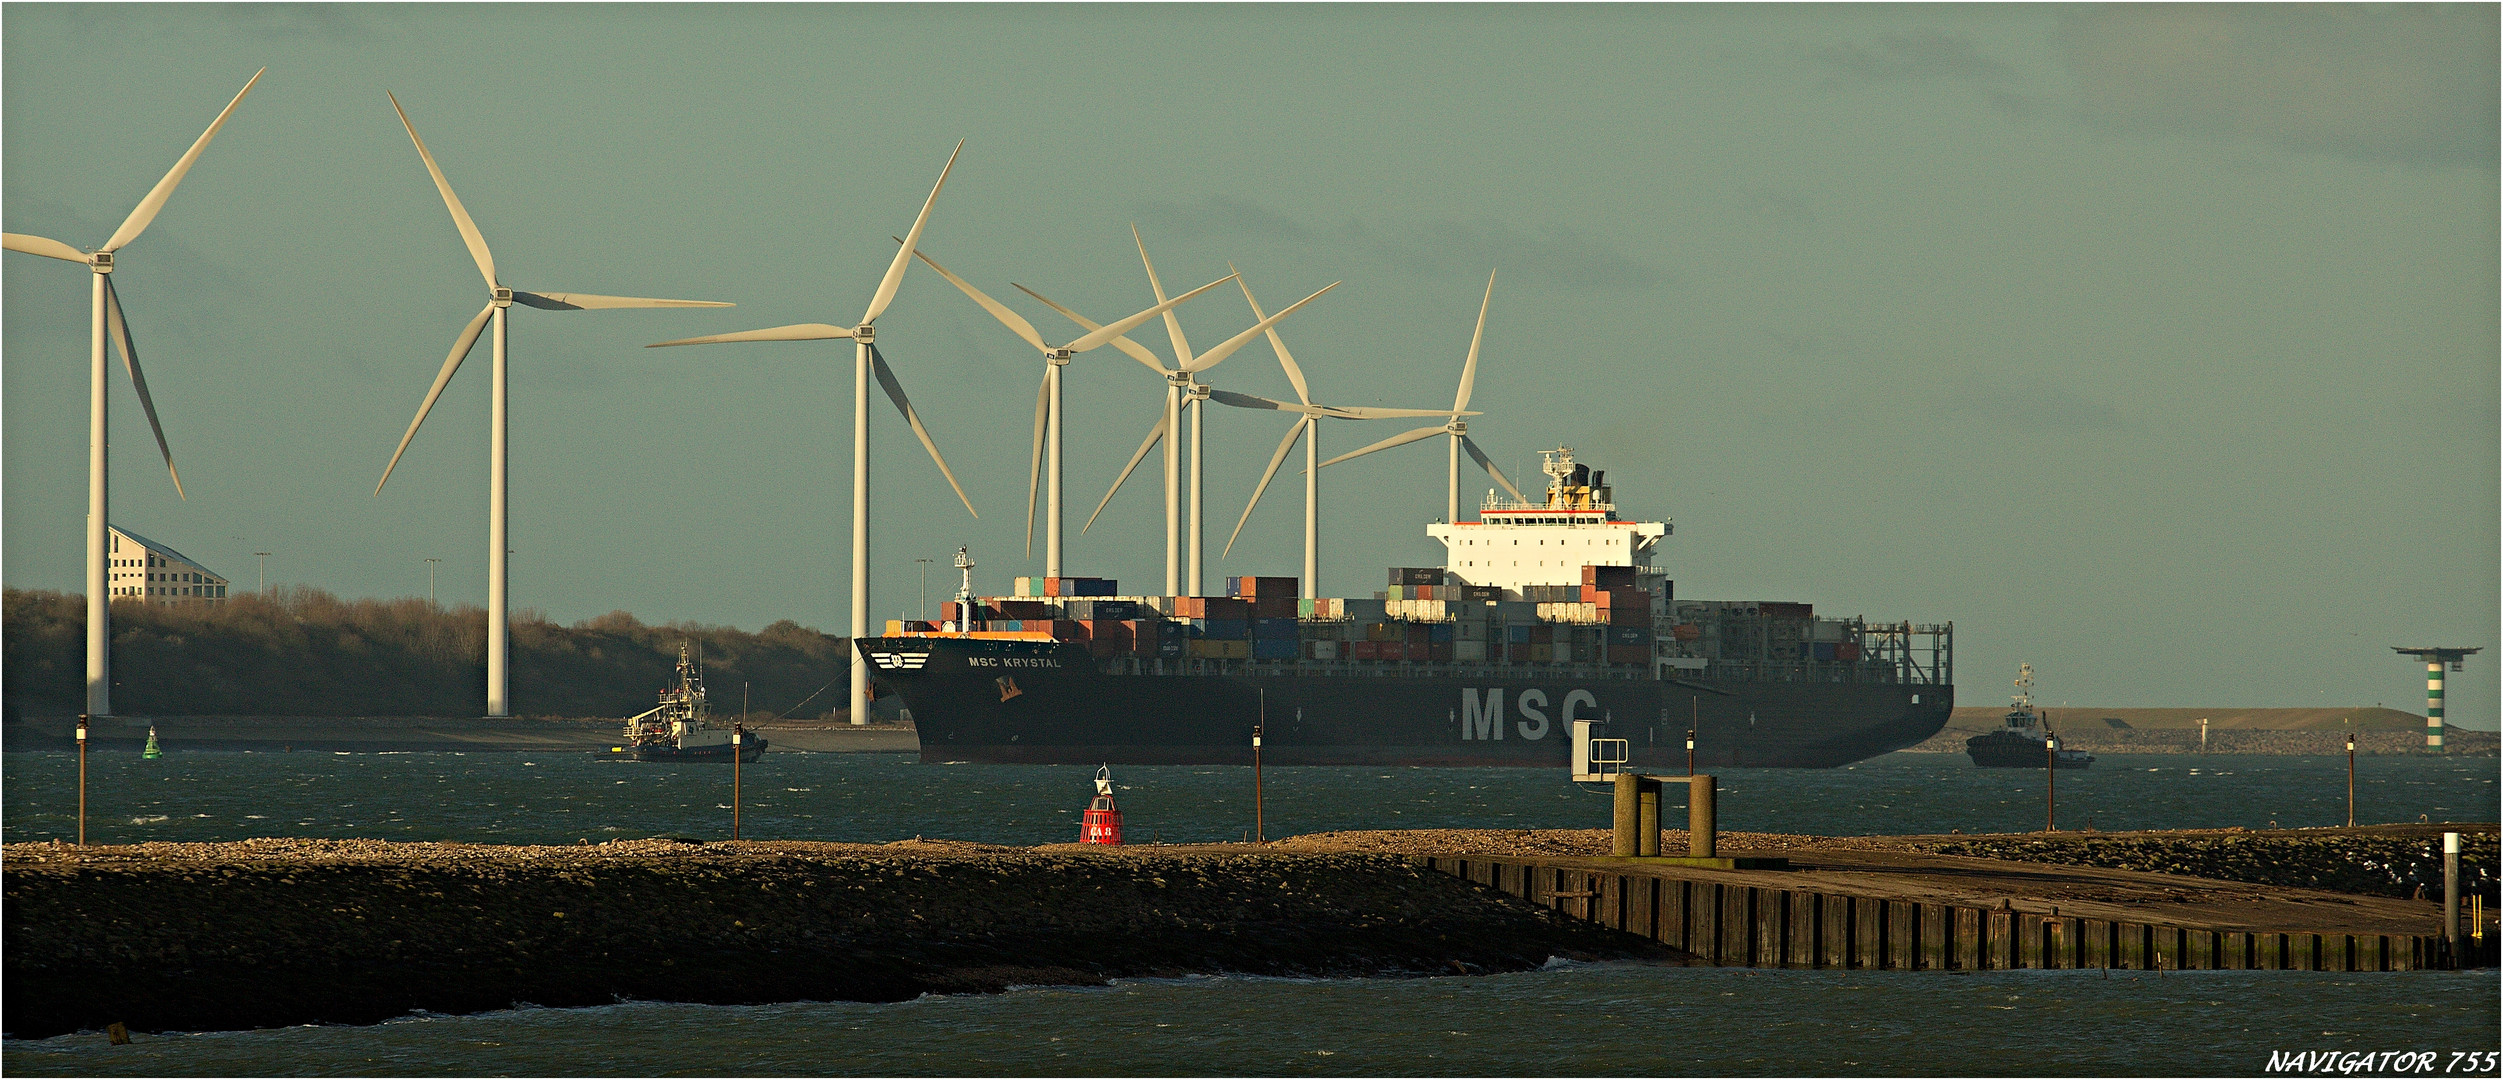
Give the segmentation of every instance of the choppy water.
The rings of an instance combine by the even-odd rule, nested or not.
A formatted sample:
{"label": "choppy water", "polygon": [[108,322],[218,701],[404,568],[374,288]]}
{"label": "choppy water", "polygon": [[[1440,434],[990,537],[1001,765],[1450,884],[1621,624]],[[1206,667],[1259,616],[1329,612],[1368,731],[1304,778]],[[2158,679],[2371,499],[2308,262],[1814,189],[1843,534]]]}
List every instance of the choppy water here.
{"label": "choppy water", "polygon": [[[148,761],[131,752],[90,754],[88,826],[90,842],[205,841],[280,835],[546,844],[647,835],[728,836],[733,772],[726,765],[637,763],[602,754],[188,752]],[[1013,844],[1073,841],[1095,770],[1071,766],[924,765],[910,755],[771,753],[740,770],[742,832],[746,837],[878,842],[920,836]],[[1894,754],[1835,770],[1726,769],[1720,773],[1722,828],[1835,835],[2021,831],[2044,826],[2044,772],[1973,768],[1962,755]],[[1306,767],[1267,769],[1262,777],[1265,832],[1271,837],[1340,829],[1606,827],[1609,792],[1563,782],[1559,770]],[[2299,827],[2345,822],[2345,758],[2107,754],[2092,768],[2058,775],[2058,816],[2063,828]],[[1118,797],[1133,841],[1192,842],[1241,838],[1254,824],[1252,771],[1232,767],[1142,766],[1118,770]],[[2496,819],[2496,758],[2361,758],[2358,775],[2359,823]],[[13,843],[75,835],[76,756],[63,752],[0,754],[0,836]]]}
{"label": "choppy water", "polygon": [[[2261,1074],[2275,1050],[2432,1050],[2490,1051],[2500,1046],[2494,973],[1791,972],[1558,964],[1537,972],[1471,978],[1306,980],[1190,977],[883,1004],[805,1003],[750,1008],[631,1003],[599,1008],[412,1017],[374,1026],[138,1036],[125,1047],[91,1033],[0,1046],[0,1071],[16,1075],[1128,1075]],[[725,766],[634,763],[591,754],[176,753],[151,762],[124,751],[89,758],[89,840],[100,843],[308,836],[527,843],[631,836],[728,834],[731,770]],[[883,842],[916,835],[1021,844],[1073,839],[1091,768],[922,764],[909,755],[773,753],[740,771],[743,829],[749,837]],[[1723,828],[1831,834],[2013,831],[2042,827],[2043,773],[1972,768],[1961,756],[1895,754],[1836,771],[1724,770]],[[2345,818],[2345,758],[2113,755],[2057,779],[2061,823],[2100,829],[2340,824]],[[1543,770],[1272,768],[1263,775],[1268,835],[1367,827],[1604,827],[1609,797]],[[1120,769],[1120,799],[1134,840],[1238,839],[1253,824],[1250,770],[1202,766]],[[2497,809],[2496,759],[2364,758],[2359,765],[2359,821],[2494,820]],[[0,835],[12,842],[67,837],[74,827],[76,760],[69,753],[0,754]]]}
{"label": "choppy water", "polygon": [[633,1003],[597,1008],[410,1017],[378,1025],[136,1037],[118,1048],[95,1033],[8,1043],[1,1063],[11,1075],[1644,1075],[2262,1075],[2272,1050],[2425,1050],[2448,1054],[2496,1048],[2495,985],[2490,973],[2103,973],[2099,972],[1855,973],[1556,964],[1537,972],[1465,978],[1304,981],[1228,977],[1125,981],[1098,988],[1037,988],[889,1004],[809,1003],[739,1008]]}

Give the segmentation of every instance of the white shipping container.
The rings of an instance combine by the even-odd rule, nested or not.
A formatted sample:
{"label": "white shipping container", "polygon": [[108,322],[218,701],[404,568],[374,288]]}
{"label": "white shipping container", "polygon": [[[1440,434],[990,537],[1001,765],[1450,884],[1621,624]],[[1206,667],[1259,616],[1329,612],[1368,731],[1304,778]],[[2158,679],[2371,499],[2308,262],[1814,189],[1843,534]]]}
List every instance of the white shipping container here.
{"label": "white shipping container", "polygon": [[1454,660],[1483,662],[1487,657],[1487,643],[1482,640],[1455,640],[1452,644]]}

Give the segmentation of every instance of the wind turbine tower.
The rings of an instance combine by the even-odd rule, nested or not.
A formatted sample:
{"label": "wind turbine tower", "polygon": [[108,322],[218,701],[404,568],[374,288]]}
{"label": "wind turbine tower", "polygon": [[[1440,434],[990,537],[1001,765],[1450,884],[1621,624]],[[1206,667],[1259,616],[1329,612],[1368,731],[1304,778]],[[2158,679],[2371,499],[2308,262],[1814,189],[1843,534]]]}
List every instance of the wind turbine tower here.
{"label": "wind turbine tower", "polygon": [[90,253],[46,237],[14,233],[0,234],[0,248],[87,265],[91,272],[90,413],[88,458],[89,494],[85,524],[85,713],[92,717],[110,716],[108,527],[109,485],[106,343],[109,334],[119,350],[179,495],[183,489],[149,393],[118,296],[110,280],[117,250],[137,239],[158,214],[189,170],[264,72],[262,68],[247,83],[173,167],[140,202],[102,246]]}
{"label": "wind turbine tower", "polygon": [[421,424],[489,323],[493,321],[493,383],[491,396],[488,558],[486,717],[510,716],[509,545],[509,441],[507,316],[514,302],[546,310],[572,310],[734,306],[729,303],[518,290],[502,285],[485,239],[394,96],[387,94],[440,194],[490,293],[486,304],[456,338],[452,348],[378,482],[374,494],[378,497]]}

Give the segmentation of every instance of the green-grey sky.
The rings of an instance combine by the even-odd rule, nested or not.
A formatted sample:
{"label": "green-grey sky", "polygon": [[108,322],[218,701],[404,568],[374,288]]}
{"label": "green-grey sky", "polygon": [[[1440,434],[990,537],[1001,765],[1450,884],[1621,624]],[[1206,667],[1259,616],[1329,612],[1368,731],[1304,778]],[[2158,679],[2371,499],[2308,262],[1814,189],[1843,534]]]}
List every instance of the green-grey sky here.
{"label": "green-grey sky", "polygon": [[[1823,613],[1957,623],[1963,702],[1993,703],[2024,659],[2054,704],[2422,706],[2421,675],[2390,644],[2498,645],[2497,7],[2352,7],[1528,7],[11,6],[0,28],[6,228],[97,245],[256,67],[271,70],[117,273],[191,498],[176,501],[126,383],[115,385],[115,519],[251,584],[259,549],[273,578],[361,596],[422,593],[431,556],[446,600],[483,599],[487,357],[472,357],[378,499],[371,487],[481,287],[383,92],[397,91],[518,288],[737,300],[735,311],[517,313],[514,323],[514,602],[568,621],[622,608],[654,621],[843,623],[850,353],[842,343],[645,351],[648,341],[801,321],[852,322],[954,140],[968,140],[923,246],[997,296],[1017,280],[1105,318],[1151,303],[1127,230],[1138,224],[1169,283],[1214,280],[1232,259],[1272,305],[1346,280],[1283,327],[1323,401],[1427,407],[1448,403],[1487,271],[1500,268],[1472,431],[1519,479],[1536,448],[1567,442],[1614,477],[1622,505],[1678,523],[1659,555],[1685,597],[1809,600]],[[875,443],[877,617],[916,607],[914,561],[972,544],[986,589],[1041,567],[1019,550],[1035,354],[923,268],[880,324],[883,347],[984,515],[970,520],[882,401]],[[12,253],[5,265],[5,579],[14,586],[77,589],[84,488],[86,284],[76,267]],[[1439,562],[1441,444],[1426,442],[1326,470],[1324,591],[1369,595],[1385,566]],[[1106,349],[1069,368],[1069,501],[1080,520],[1155,417],[1160,384]],[[1070,553],[1068,566],[1152,591],[1162,576],[1160,501],[1150,464]],[[1275,414],[1212,417],[1211,557],[1284,427]],[[1212,574],[1294,573],[1301,525],[1291,474]],[[2498,654],[2455,677],[2454,718],[2494,726]],[[1264,345],[1214,370],[1219,386],[1282,398],[1291,392]],[[1250,324],[1238,294],[1183,309],[1202,346]],[[1346,450],[1402,427],[1332,424],[1324,449]]]}

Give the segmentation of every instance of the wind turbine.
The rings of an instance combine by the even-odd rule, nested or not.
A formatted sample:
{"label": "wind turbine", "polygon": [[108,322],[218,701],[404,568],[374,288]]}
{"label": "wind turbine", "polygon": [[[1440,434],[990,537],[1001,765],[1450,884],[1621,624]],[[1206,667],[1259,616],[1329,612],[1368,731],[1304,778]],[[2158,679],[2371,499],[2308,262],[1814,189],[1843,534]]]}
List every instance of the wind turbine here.
{"label": "wind turbine", "polygon": [[[1033,509],[1038,478],[1043,476],[1047,449],[1049,462],[1046,504],[1046,574],[1061,576],[1063,527],[1061,371],[1075,353],[1092,350],[1115,339],[1143,323],[1232,279],[1222,278],[1109,325],[1101,326],[1057,348],[1047,343],[1027,320],[935,262],[923,252],[920,258],[1045,356],[1047,365],[1038,395],[1029,485],[1028,550],[1031,554]],[[1334,283],[1241,335],[1245,340],[1333,287]],[[1212,350],[1219,360],[1241,346],[1237,342]]]}
{"label": "wind turbine", "polygon": [[[1318,421],[1327,418],[1355,420],[1431,416],[1478,415],[1432,410],[1320,405],[1311,400],[1307,380],[1274,329],[1267,331],[1270,343],[1301,404],[1289,404],[1251,395],[1221,390],[1209,391],[1210,399],[1233,407],[1284,411],[1300,414],[1275,451],[1224,550],[1227,554],[1289,451],[1303,437],[1306,452],[1304,504],[1303,597],[1318,598],[1318,530],[1317,465]],[[1256,317],[1262,312],[1259,304],[1245,283],[1237,279]]]}
{"label": "wind turbine", "polygon": [[[1158,419],[1081,530],[1087,531],[1147,453],[1161,441],[1165,447],[1166,595],[1177,595],[1182,581],[1180,551],[1181,519],[1178,495],[1178,437],[1181,402],[1192,401],[1194,450],[1190,532],[1193,542],[1189,595],[1197,595],[1200,589],[1198,540],[1200,536],[1198,470],[1199,404],[1210,391],[1194,377],[1222,362],[1274,323],[1254,327],[1204,353],[1193,355],[1173,311],[1166,310],[1164,317],[1177,362],[1170,368],[1148,350],[1124,336],[1114,338],[1111,343],[1167,380],[1166,400]],[[1017,287],[1088,330],[1099,329],[1099,324],[1031,289]],[[1160,302],[1167,299],[1141,241],[1139,247],[1151,284]],[[1292,307],[1278,316],[1281,320],[1293,311]],[[1265,330],[1274,338],[1274,328]]]}
{"label": "wind turbine", "polygon": [[979,518],[875,344],[874,322],[894,299],[911,261],[911,252],[926,226],[938,196],[964,143],[960,139],[897,253],[880,282],[858,324],[848,327],[811,323],[684,339],[647,346],[659,347],[713,343],[850,339],[855,342],[853,429],[851,591],[849,610],[850,641],[848,714],[853,725],[867,725],[871,669],[856,644],[869,633],[869,381],[874,376],[938,466],[970,513]]}
{"label": "wind turbine", "polygon": [[1473,390],[1475,372],[1495,275],[1491,273],[1452,410],[1438,414],[1450,417],[1445,425],[1415,429],[1322,462],[1323,467],[1441,434],[1450,436],[1446,522],[1456,523],[1459,507],[1459,459],[1463,450],[1499,484],[1517,500],[1524,500],[1520,492],[1500,471],[1489,457],[1467,435],[1467,425],[1460,417],[1479,414],[1464,411]]}
{"label": "wind turbine", "polygon": [[109,335],[118,348],[180,497],[185,497],[111,278],[117,251],[137,238],[156,217],[183,178],[264,72],[262,68],[247,83],[98,250],[84,253],[66,243],[30,234],[0,233],[0,248],[84,264],[91,270],[90,414],[88,460],[89,495],[85,525],[86,677],[85,712],[91,716],[110,716],[109,633],[107,396],[106,341]]}
{"label": "wind turbine", "polygon": [[488,614],[486,716],[509,717],[509,635],[508,358],[507,313],[514,302],[549,310],[577,310],[684,307],[729,307],[729,303],[515,290],[500,284],[487,243],[394,96],[387,94],[421,157],[489,291],[488,304],[463,327],[373,492],[377,497],[427,415],[488,324],[493,321],[493,381],[490,432],[490,500],[488,530]]}

